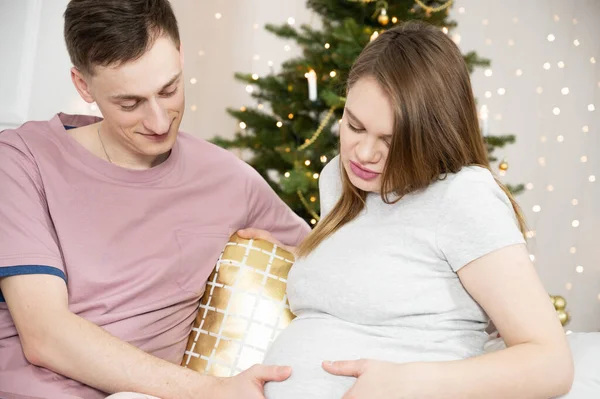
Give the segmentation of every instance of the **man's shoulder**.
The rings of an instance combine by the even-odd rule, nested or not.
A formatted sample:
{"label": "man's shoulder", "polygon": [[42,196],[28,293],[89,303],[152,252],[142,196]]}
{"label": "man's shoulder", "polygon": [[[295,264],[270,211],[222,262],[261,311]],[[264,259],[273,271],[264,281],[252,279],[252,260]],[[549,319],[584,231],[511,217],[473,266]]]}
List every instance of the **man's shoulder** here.
{"label": "man's shoulder", "polygon": [[34,120],[28,121],[17,127],[0,131],[0,143],[12,147],[22,150],[29,148],[46,145],[48,141],[54,138],[54,132],[52,124],[56,116],[52,119],[48,120]]}

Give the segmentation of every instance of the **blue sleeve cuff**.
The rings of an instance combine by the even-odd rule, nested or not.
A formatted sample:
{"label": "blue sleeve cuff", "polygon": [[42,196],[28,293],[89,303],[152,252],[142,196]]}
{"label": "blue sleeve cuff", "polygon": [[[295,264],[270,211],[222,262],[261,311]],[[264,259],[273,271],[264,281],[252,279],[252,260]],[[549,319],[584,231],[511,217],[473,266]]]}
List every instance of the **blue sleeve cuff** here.
{"label": "blue sleeve cuff", "polygon": [[[55,267],[38,265],[18,265],[20,266],[0,267],[0,278],[15,276],[20,275],[27,275],[40,274],[51,275],[59,277],[63,279],[66,284],[67,278],[63,271]],[[5,299],[0,289],[0,302],[5,302]]]}

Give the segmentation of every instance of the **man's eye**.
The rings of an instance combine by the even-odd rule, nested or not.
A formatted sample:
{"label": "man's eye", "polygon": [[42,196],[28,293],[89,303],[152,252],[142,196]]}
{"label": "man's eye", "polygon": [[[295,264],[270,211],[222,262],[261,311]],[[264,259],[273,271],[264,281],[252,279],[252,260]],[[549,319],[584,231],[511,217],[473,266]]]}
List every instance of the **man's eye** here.
{"label": "man's eye", "polygon": [[131,105],[121,105],[122,110],[128,111],[132,111],[133,110],[137,107],[139,103],[137,102]]}
{"label": "man's eye", "polygon": [[177,90],[177,88],[175,88],[175,89],[169,92],[163,93],[162,94],[163,97],[171,97],[176,94]]}

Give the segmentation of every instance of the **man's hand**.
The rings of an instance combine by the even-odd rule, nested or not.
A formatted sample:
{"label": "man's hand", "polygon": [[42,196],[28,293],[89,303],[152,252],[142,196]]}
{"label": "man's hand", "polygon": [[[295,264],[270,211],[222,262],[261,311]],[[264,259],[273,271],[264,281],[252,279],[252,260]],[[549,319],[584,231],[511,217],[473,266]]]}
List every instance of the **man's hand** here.
{"label": "man's hand", "polygon": [[218,399],[237,399],[241,398],[248,399],[264,399],[264,383],[272,381],[279,382],[287,379],[291,374],[291,368],[287,367],[275,366],[256,365],[234,377],[220,379],[213,393],[207,397]]}
{"label": "man's hand", "polygon": [[295,256],[297,252],[297,248],[288,246],[280,242],[267,231],[253,228],[248,228],[237,231],[237,233],[241,238],[248,239],[261,239],[272,243],[291,253]]}

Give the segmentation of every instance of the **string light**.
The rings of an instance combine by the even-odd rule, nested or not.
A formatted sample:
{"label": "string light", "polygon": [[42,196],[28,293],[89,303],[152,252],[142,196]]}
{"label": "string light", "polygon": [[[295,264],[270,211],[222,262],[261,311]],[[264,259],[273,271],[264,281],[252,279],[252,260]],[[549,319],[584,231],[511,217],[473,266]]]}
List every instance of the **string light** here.
{"label": "string light", "polygon": [[513,17],[512,22],[515,24],[517,24],[519,21],[518,17]]}
{"label": "string light", "polygon": [[513,39],[509,39],[508,41],[508,45],[510,46],[514,46],[515,42]]}
{"label": "string light", "polygon": [[254,60],[256,61],[260,60],[260,56],[257,54],[256,53],[253,57]]}
{"label": "string light", "polygon": [[254,29],[258,29],[259,27],[259,26],[256,22],[253,26]]}
{"label": "string light", "polygon": [[587,108],[589,112],[590,111],[591,112],[595,110],[595,108],[594,104],[589,104]]}
{"label": "string light", "polygon": [[305,163],[306,166],[310,166],[311,165],[311,161],[310,160],[306,160]]}
{"label": "string light", "polygon": [[283,124],[281,121],[278,121],[276,124],[277,127],[280,128],[284,125]]}
{"label": "string light", "polygon": [[197,83],[197,79],[195,78],[191,78],[190,81],[191,84],[193,85]]}
{"label": "string light", "polygon": [[540,141],[543,143],[545,143],[547,141],[547,137],[543,135],[540,137]]}
{"label": "string light", "polygon": [[330,44],[329,43],[325,43],[324,47],[326,48],[324,49],[329,49],[330,48]]}
{"label": "string light", "polygon": [[551,66],[549,62],[547,62],[543,64],[543,68],[547,70],[548,70],[552,67]]}
{"label": "string light", "polygon": [[552,185],[548,185],[547,187],[547,191],[552,192],[554,191],[554,186]]}
{"label": "string light", "polygon": [[585,156],[581,156],[580,160],[582,163],[586,163],[588,159],[587,160],[587,156],[583,155]]}
{"label": "string light", "polygon": [[492,40],[488,38],[485,40],[485,44],[487,45],[491,45],[492,44]]}
{"label": "string light", "polygon": [[553,114],[555,115],[559,115],[560,113],[560,109],[558,107],[554,107],[553,110]]}
{"label": "string light", "polygon": [[287,21],[288,24],[290,25],[294,25],[295,23],[295,19],[293,17],[289,17]]}
{"label": "string light", "polygon": [[557,63],[558,68],[562,69],[562,68],[566,67],[565,66],[564,62],[561,61]]}
{"label": "string light", "polygon": [[448,34],[449,31],[447,27],[443,27],[442,30],[445,34]]}
{"label": "string light", "polygon": [[558,22],[560,20],[559,16],[555,14],[554,17],[553,16],[555,22]]}
{"label": "string light", "polygon": [[489,25],[489,20],[487,19],[483,19],[482,22],[483,25],[485,26]]}
{"label": "string light", "polygon": [[314,225],[318,222],[314,219],[311,219],[311,224]]}
{"label": "string light", "polygon": [[267,64],[268,64],[269,67],[272,67],[273,65],[273,61],[271,61],[269,60]]}
{"label": "string light", "polygon": [[291,114],[288,114],[288,117],[290,120],[294,118],[294,114],[293,113],[289,113]]}
{"label": "string light", "polygon": [[576,228],[579,227],[580,224],[579,220],[573,220],[572,223],[572,227]]}
{"label": "string light", "polygon": [[251,85],[247,85],[246,87],[246,91],[249,93],[252,93],[254,89],[253,88]]}
{"label": "string light", "polygon": [[544,157],[539,157],[538,160],[539,165],[543,167],[546,166],[546,161]]}
{"label": "string light", "polygon": [[491,98],[492,94],[491,91],[486,91],[485,93],[485,97],[487,98]]}
{"label": "string light", "polygon": [[588,133],[589,132],[589,128],[587,125],[582,127],[582,130],[584,133]]}
{"label": "string light", "polygon": [[216,13],[215,16],[216,19],[218,20],[222,18],[222,14],[220,13]]}
{"label": "string light", "polygon": [[285,45],[284,48],[285,51],[287,52],[291,50],[291,47],[289,45]]}
{"label": "string light", "polygon": [[582,273],[584,272],[584,267],[580,265],[579,264],[576,268],[576,272],[581,274]]}
{"label": "string light", "polygon": [[553,34],[549,34],[547,37],[547,39],[549,42],[553,42],[555,40],[555,36]]}
{"label": "string light", "polygon": [[532,209],[533,211],[533,212],[537,213],[541,211],[541,206],[537,205],[534,205]]}
{"label": "string light", "polygon": [[252,77],[253,80],[258,80],[259,78],[258,74],[253,74]]}
{"label": "string light", "polygon": [[487,69],[484,71],[484,75],[487,77],[491,77],[493,73],[491,69]]}
{"label": "string light", "polygon": [[258,103],[258,109],[261,110],[265,107],[264,106],[261,102],[259,105]]}
{"label": "string light", "polygon": [[205,53],[203,50],[199,50],[198,55],[202,57],[203,55],[204,57]]}
{"label": "string light", "polygon": [[497,91],[498,94],[500,95],[504,95],[506,91],[504,88],[499,88]]}
{"label": "string light", "polygon": [[327,158],[327,157],[323,155],[323,156],[320,157],[320,161],[323,163],[326,163],[328,159]]}
{"label": "string light", "polygon": [[538,87],[537,86],[536,91],[538,94],[542,94],[543,93],[543,89],[542,87]]}
{"label": "string light", "polygon": [[334,78],[337,74],[336,71],[331,71],[330,73],[330,77]]}
{"label": "string light", "polygon": [[195,105],[191,105],[190,109],[192,110],[190,111],[195,111],[197,110],[197,106]]}
{"label": "string light", "polygon": [[572,288],[572,283],[566,283],[565,287],[567,290],[571,290]]}
{"label": "string light", "polygon": [[595,175],[590,175],[588,178],[589,182],[595,182],[596,180],[596,179]]}
{"label": "string light", "polygon": [[516,73],[516,76],[522,76],[522,72],[523,73],[521,69],[517,69],[515,73]]}
{"label": "string light", "polygon": [[534,262],[535,260],[535,255],[531,254],[529,256],[531,261]]}
{"label": "string light", "polygon": [[465,7],[460,7],[458,10],[460,14],[464,14],[465,12]]}
{"label": "string light", "polygon": [[591,57],[590,60],[591,63],[594,64],[596,63],[596,59],[593,57]]}
{"label": "string light", "polygon": [[246,112],[247,108],[245,106],[241,106],[243,107],[240,107],[240,111],[242,112]]}
{"label": "string light", "polygon": [[313,174],[313,177],[315,180],[319,178],[319,174],[318,173],[314,173],[316,174]]}
{"label": "string light", "polygon": [[573,42],[573,43],[576,47],[580,45],[580,43],[578,39],[575,39]]}
{"label": "string light", "polygon": [[287,178],[289,178],[291,176],[290,172],[287,172],[283,175]]}
{"label": "string light", "polygon": [[394,16],[393,18],[392,16],[392,23],[396,24],[398,22],[398,18]]}
{"label": "string light", "polygon": [[246,129],[247,125],[243,122],[241,122],[240,121],[239,126],[241,129]]}
{"label": "string light", "polygon": [[526,189],[529,190],[533,190],[534,188],[534,187],[533,183],[527,183],[526,185]]}
{"label": "string light", "polygon": [[571,254],[575,254],[577,251],[576,247],[571,247],[569,251],[570,253]]}
{"label": "string light", "polygon": [[571,204],[572,202],[573,207],[574,206],[578,205],[578,200],[576,199],[572,199]]}
{"label": "string light", "polygon": [[558,135],[557,138],[557,142],[561,143],[564,142],[564,136],[562,135]]}

